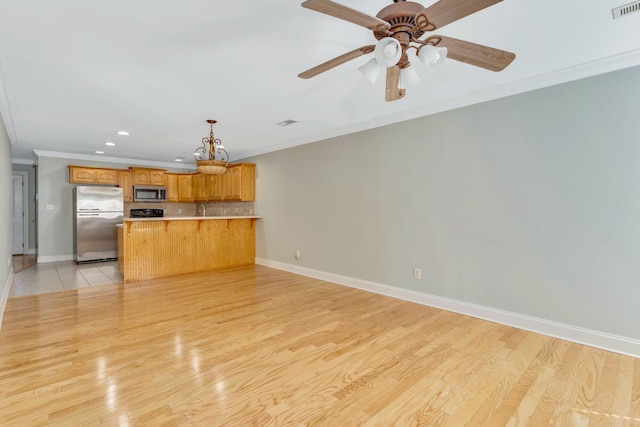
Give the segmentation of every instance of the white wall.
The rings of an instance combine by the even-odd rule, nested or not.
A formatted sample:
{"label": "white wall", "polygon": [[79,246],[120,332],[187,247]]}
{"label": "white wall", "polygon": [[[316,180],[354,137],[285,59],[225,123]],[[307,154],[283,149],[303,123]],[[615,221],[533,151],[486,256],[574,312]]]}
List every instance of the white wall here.
{"label": "white wall", "polygon": [[[265,218],[258,222],[258,257],[267,261],[349,277],[549,321],[636,340],[640,340],[640,156],[640,67],[629,69],[333,139],[250,158],[258,167],[256,211]],[[412,279],[414,266],[422,270],[422,280]],[[294,260],[294,250],[301,249],[301,260]]]}
{"label": "white wall", "polygon": [[13,270],[11,266],[12,244],[12,226],[11,222],[12,208],[12,188],[11,165],[11,146],[4,122],[0,115],[0,225],[0,236],[4,236],[0,241],[0,328],[2,324],[2,320],[13,276]]}

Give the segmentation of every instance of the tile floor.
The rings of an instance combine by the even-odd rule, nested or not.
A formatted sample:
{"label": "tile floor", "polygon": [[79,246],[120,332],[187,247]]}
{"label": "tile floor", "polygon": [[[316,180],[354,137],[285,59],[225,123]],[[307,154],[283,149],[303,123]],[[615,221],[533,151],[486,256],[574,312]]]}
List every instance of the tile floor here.
{"label": "tile floor", "polygon": [[41,263],[15,273],[9,297],[14,297],[69,290],[79,288],[115,283],[121,283],[123,279],[121,274],[117,270],[117,261],[76,265],[73,261],[63,261],[65,262]]}

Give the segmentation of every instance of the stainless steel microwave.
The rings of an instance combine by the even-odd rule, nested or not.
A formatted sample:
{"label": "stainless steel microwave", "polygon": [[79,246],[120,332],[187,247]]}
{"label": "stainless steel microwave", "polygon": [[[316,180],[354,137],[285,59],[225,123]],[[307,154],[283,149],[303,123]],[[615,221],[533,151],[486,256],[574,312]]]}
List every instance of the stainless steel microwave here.
{"label": "stainless steel microwave", "polygon": [[133,202],[166,202],[166,187],[160,186],[133,186]]}

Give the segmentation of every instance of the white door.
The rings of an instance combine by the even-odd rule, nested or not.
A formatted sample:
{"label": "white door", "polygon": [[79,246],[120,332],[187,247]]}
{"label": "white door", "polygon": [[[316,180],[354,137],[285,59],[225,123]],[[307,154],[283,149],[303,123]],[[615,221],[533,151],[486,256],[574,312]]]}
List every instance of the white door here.
{"label": "white door", "polygon": [[22,175],[17,175],[12,175],[13,193],[12,226],[13,224],[13,243],[12,250],[13,254],[24,254],[24,237],[23,233],[25,220],[24,216],[23,201],[23,179]]}

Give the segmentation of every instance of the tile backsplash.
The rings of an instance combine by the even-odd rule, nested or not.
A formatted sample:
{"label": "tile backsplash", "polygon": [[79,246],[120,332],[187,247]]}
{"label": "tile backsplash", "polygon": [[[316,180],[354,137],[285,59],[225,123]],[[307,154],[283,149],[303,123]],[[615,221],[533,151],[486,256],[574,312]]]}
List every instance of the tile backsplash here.
{"label": "tile backsplash", "polygon": [[130,209],[142,209],[146,208],[157,209],[164,209],[164,217],[189,217],[202,215],[202,205],[205,208],[206,216],[244,216],[255,215],[254,202],[218,202],[196,203],[146,203],[135,202],[131,203],[124,203],[124,214],[126,218],[130,217]]}
{"label": "tile backsplash", "polygon": [[213,203],[196,203],[196,213],[201,204],[205,206],[207,216],[246,216],[255,214],[254,206],[254,202],[217,202]]}

